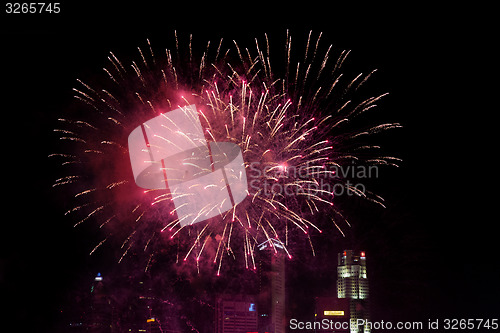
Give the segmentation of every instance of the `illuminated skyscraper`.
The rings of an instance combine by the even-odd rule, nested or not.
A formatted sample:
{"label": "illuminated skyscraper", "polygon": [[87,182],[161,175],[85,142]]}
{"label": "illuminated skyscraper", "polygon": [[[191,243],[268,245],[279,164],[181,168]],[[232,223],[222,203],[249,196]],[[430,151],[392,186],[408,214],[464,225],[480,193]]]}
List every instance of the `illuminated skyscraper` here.
{"label": "illuminated skyscraper", "polygon": [[259,330],[275,333],[285,333],[286,328],[285,307],[285,253],[283,243],[276,239],[271,239],[257,245],[260,252],[259,269],[259,282],[260,286],[259,301]]}
{"label": "illuminated skyscraper", "polygon": [[344,298],[349,299],[350,311],[351,333],[366,332],[370,332],[370,328],[356,325],[358,319],[369,320],[369,302],[368,304],[369,292],[366,265],[366,255],[364,251],[358,253],[351,250],[346,250],[338,254],[337,281],[337,292],[338,298]]}

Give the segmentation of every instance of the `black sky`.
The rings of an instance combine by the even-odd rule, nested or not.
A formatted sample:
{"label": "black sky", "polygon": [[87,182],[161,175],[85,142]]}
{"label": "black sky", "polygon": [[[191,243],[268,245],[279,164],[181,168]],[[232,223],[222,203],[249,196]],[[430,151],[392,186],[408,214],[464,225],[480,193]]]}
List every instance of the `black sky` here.
{"label": "black sky", "polygon": [[[52,127],[72,99],[72,89],[76,79],[103,68],[109,51],[129,56],[148,38],[160,49],[170,46],[174,29],[201,41],[223,37],[253,47],[253,37],[262,37],[265,32],[283,42],[286,29],[303,41],[309,30],[324,33],[323,39],[338,49],[352,49],[351,65],[360,72],[378,68],[376,87],[391,93],[376,112],[388,121],[399,121],[405,128],[380,137],[386,150],[404,160],[399,169],[384,171],[373,187],[386,198],[388,208],[383,210],[357,203],[351,208],[359,212],[352,219],[359,243],[373,258],[370,266],[372,297],[379,307],[374,310],[375,316],[397,320],[415,317],[491,318],[499,312],[499,273],[495,229],[496,215],[487,214],[497,197],[489,193],[495,176],[492,158],[485,157],[484,150],[495,153],[486,146],[496,143],[488,130],[489,123],[482,100],[488,89],[480,77],[490,70],[483,62],[491,44],[483,39],[488,28],[474,26],[459,13],[433,8],[408,8],[320,5],[313,2],[267,7],[257,3],[248,6],[237,3],[197,7],[189,4],[161,6],[146,2],[99,5],[82,2],[63,4],[61,14],[2,14],[1,19],[2,135],[5,168],[4,177],[2,248],[0,256],[0,280],[7,322],[22,322],[39,327],[41,332],[52,327],[65,294],[74,289],[85,276],[92,277],[98,267],[109,265],[104,258],[88,258],[91,233],[78,231],[62,217],[61,196],[50,187],[58,173],[47,157],[55,147]],[[323,253],[316,260],[335,260],[335,254],[327,255]],[[297,286],[308,278],[297,273]]]}

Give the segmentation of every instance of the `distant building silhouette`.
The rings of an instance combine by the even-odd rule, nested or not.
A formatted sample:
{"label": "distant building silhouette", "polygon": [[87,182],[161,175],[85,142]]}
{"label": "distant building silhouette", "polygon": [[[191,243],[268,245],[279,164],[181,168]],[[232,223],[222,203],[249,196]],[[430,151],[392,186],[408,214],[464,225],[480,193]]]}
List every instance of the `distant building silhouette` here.
{"label": "distant building silhouette", "polygon": [[108,293],[103,276],[98,272],[90,289],[91,296],[90,299],[90,310],[86,318],[86,328],[88,332],[99,333],[113,333],[113,317],[115,313],[111,298]]}
{"label": "distant building silhouette", "polygon": [[216,298],[215,326],[215,333],[236,333],[257,332],[258,327],[258,318],[257,305],[254,296],[244,295],[223,295]]}

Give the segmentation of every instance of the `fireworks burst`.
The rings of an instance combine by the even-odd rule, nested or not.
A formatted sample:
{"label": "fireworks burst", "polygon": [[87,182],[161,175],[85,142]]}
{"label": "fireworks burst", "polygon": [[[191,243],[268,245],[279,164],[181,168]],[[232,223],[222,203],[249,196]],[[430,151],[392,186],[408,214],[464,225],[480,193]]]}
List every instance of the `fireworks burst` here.
{"label": "fireworks burst", "polygon": [[[290,235],[298,233],[309,239],[313,253],[314,248],[310,238],[310,233],[321,233],[326,221],[343,234],[343,228],[349,224],[335,203],[336,188],[382,205],[382,198],[352,185],[347,178],[339,175],[339,167],[358,165],[396,165],[398,158],[378,155],[378,146],[367,145],[363,137],[400,126],[391,122],[353,130],[350,125],[352,119],[373,108],[386,93],[360,100],[356,93],[375,71],[346,79],[341,70],[350,51],[343,51],[336,57],[331,45],[324,51],[320,33],[316,38],[311,31],[303,49],[292,52],[292,39],[287,30],[284,46],[276,61],[271,55],[270,43],[267,35],[261,40],[256,39],[252,49],[242,48],[234,41],[227,43],[222,39],[216,43],[209,42],[199,53],[193,46],[191,34],[187,46],[182,48],[175,32],[175,48],[155,53],[148,39],[146,47],[138,48],[138,59],[127,65],[110,51],[108,66],[103,69],[109,80],[105,86],[96,88],[79,79],[73,91],[84,107],[69,118],[59,119],[60,126],[54,130],[59,134],[64,152],[49,155],[61,163],[66,173],[54,182],[54,187],[64,187],[74,205],[65,214],[75,216],[75,227],[92,220],[97,222],[104,236],[89,254],[94,253],[111,239],[120,239],[119,263],[131,252],[144,252],[147,258],[146,271],[150,268],[158,249],[175,244],[178,260],[194,260],[198,268],[202,257],[215,266],[218,276],[224,257],[243,258],[247,268],[254,269],[256,244],[271,239],[277,240],[291,259],[292,255]],[[208,142],[232,142],[241,148],[248,181],[247,198],[228,211],[198,224],[181,224],[168,189],[143,190],[134,183],[127,145],[127,137],[132,130],[149,119],[195,103]]]}

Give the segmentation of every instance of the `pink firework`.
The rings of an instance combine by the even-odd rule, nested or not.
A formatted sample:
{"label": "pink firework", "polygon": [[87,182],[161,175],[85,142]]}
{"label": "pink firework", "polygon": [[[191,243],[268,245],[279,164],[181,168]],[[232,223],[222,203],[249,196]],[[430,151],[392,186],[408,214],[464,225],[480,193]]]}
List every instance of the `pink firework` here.
{"label": "pink firework", "polygon": [[[200,260],[214,265],[218,276],[224,257],[241,258],[248,269],[255,269],[255,245],[274,238],[291,259],[293,250],[291,234],[308,238],[329,225],[343,234],[343,228],[350,226],[337,204],[336,197],[345,194],[366,199],[382,205],[382,198],[350,182],[348,168],[397,164],[398,158],[380,155],[378,146],[367,144],[370,135],[400,126],[393,123],[384,123],[356,129],[351,124],[356,117],[373,108],[386,93],[366,98],[358,97],[358,91],[375,71],[348,78],[341,71],[350,51],[340,51],[335,57],[332,46],[323,47],[321,33],[314,39],[311,31],[304,46],[292,50],[292,38],[287,32],[282,53],[271,57],[267,34],[251,48],[241,48],[235,41],[206,42],[206,47],[198,51],[193,46],[192,35],[186,48],[181,47],[175,32],[175,48],[154,52],[148,40],[146,46],[138,49],[137,59],[126,65],[111,51],[108,57],[109,64],[104,70],[107,79],[92,85],[78,79],[74,91],[80,107],[64,117],[55,131],[59,133],[63,151],[49,155],[62,164],[66,173],[56,180],[53,186],[63,188],[72,203],[66,214],[75,217],[75,228],[83,223],[97,223],[103,234],[91,254],[113,239],[118,241],[120,263],[129,253],[145,253],[147,270],[151,266],[157,253],[163,249],[176,247],[174,253],[180,261],[194,261],[199,268]],[[142,189],[135,184],[126,141],[130,132],[148,120],[189,105],[195,105],[206,142],[231,142],[241,149],[248,186],[246,198],[229,209],[199,223],[182,223],[173,204],[174,196],[169,189]]]}

